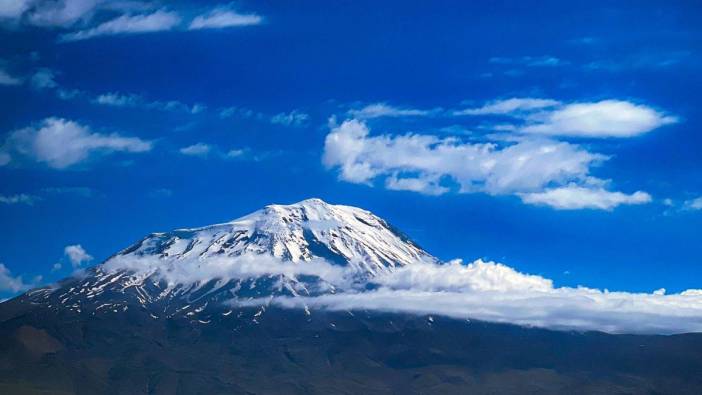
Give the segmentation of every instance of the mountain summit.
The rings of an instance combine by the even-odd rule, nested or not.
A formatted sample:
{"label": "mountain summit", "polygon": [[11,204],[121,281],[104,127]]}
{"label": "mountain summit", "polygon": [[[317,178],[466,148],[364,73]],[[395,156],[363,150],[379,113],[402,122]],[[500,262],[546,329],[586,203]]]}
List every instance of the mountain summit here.
{"label": "mountain summit", "polygon": [[243,300],[281,295],[293,296],[334,293],[340,285],[347,286],[355,280],[368,279],[402,266],[436,260],[384,220],[365,210],[348,206],[328,204],[320,199],[309,199],[290,205],[270,205],[248,215],[226,223],[151,234],[113,256],[103,263],[56,285],[28,292],[34,303],[48,303],[57,308],[117,311],[136,305],[155,314],[188,314],[200,316],[204,309],[214,301]]}
{"label": "mountain summit", "polygon": [[195,258],[202,260],[212,257],[266,254],[292,262],[308,261],[316,257],[330,259],[343,265],[349,264],[373,274],[386,269],[409,264],[432,257],[382,219],[365,210],[349,206],[328,204],[320,199],[314,198],[289,205],[271,205],[248,215],[226,223],[190,229],[180,229],[166,233],[154,233],[133,246],[121,252],[120,255],[155,255],[165,259],[176,259]]}

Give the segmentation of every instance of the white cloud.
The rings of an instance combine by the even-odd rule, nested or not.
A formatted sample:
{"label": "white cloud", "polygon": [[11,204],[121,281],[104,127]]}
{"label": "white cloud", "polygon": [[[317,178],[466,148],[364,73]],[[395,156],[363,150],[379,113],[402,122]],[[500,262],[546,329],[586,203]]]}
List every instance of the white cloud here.
{"label": "white cloud", "polygon": [[287,126],[300,126],[306,122],[309,118],[308,114],[301,112],[297,110],[294,110],[288,113],[281,113],[274,115],[271,119],[271,123],[276,124]]}
{"label": "white cloud", "polygon": [[684,208],[690,210],[702,210],[702,197],[697,198],[685,201],[683,205]]}
{"label": "white cloud", "polygon": [[499,115],[512,114],[516,112],[523,112],[546,108],[559,106],[561,102],[552,99],[530,98],[509,98],[511,99],[497,100],[478,108],[471,108],[453,112],[456,115],[491,115],[495,114]]}
{"label": "white cloud", "polygon": [[613,192],[600,188],[585,187],[574,185],[569,185],[562,187],[548,189],[542,192],[523,193],[519,195],[524,202],[530,204],[541,204],[550,206],[557,209],[569,210],[578,209],[593,209],[610,210],[621,204],[633,205],[642,204],[651,202],[651,196],[647,193],[641,191],[637,191],[632,194],[625,194],[621,192]]}
{"label": "white cloud", "polygon": [[24,23],[36,26],[52,28],[66,28],[78,23],[84,23],[91,19],[97,9],[104,1],[98,0],[5,0],[0,2],[0,22],[15,24]]}
{"label": "white cloud", "polygon": [[524,274],[502,264],[478,260],[468,265],[453,263],[443,265],[431,264],[417,264],[404,267],[369,281],[379,286],[376,290],[362,292],[362,286],[340,292],[311,297],[276,297],[271,300],[235,301],[239,305],[270,303],[290,308],[315,308],[339,311],[356,310],[372,310],[424,314],[436,314],[462,319],[475,319],[493,322],[571,330],[596,330],[614,333],[651,333],[664,334],[702,331],[702,290],[690,290],[677,294],[665,294],[658,290],[651,293],[614,292],[583,287],[554,287],[552,280],[540,276]]}
{"label": "white cloud", "polygon": [[98,96],[95,100],[96,103],[105,105],[116,106],[135,106],[141,103],[142,101],[140,97],[136,95],[130,95],[115,93],[106,93]]}
{"label": "white cloud", "polygon": [[33,7],[28,14],[28,21],[32,24],[37,26],[54,27],[68,27],[81,20],[85,20],[91,17],[96,7],[99,3],[99,0],[58,0],[56,1],[35,1]]}
{"label": "white cloud", "polygon": [[21,276],[13,276],[8,268],[4,264],[0,263],[0,292],[9,292],[16,293],[28,289],[33,285],[24,282]]}
{"label": "white cloud", "polygon": [[68,257],[70,262],[74,269],[79,268],[83,263],[91,261],[94,258],[88,254],[82,246],[78,244],[79,245],[69,245],[64,248],[64,254]]}
{"label": "white cloud", "polygon": [[17,194],[15,195],[0,195],[0,203],[5,204],[22,204],[33,205],[37,201],[42,199],[36,196],[25,194]]}
{"label": "white cloud", "polygon": [[217,29],[233,27],[248,26],[261,24],[263,20],[261,16],[254,14],[241,14],[228,7],[219,7],[207,13],[198,16],[193,19],[189,26],[189,30],[208,29]]}
{"label": "white cloud", "polygon": [[182,154],[190,156],[201,156],[203,157],[208,155],[212,149],[210,145],[203,143],[197,143],[183,148],[178,151]]}
{"label": "white cloud", "polygon": [[137,153],[149,151],[152,147],[152,143],[133,137],[124,137],[116,133],[104,134],[93,132],[89,127],[81,125],[76,122],[59,118],[47,118],[39,124],[12,132],[0,151],[8,155],[13,152],[47,164],[51,167],[58,169],[66,168],[86,160],[92,155],[97,153],[126,152]]}
{"label": "white cloud", "polygon": [[436,292],[483,292],[496,291],[500,292],[523,291],[534,291],[539,292],[548,291],[553,288],[553,281],[540,276],[523,274],[503,264],[478,260],[466,265],[460,260],[454,260],[444,264],[424,263],[404,266],[391,272],[381,274],[378,278],[373,278],[372,282],[391,289]]}
{"label": "white cloud", "polygon": [[192,114],[196,114],[201,113],[204,111],[205,111],[206,107],[205,105],[199,103],[195,103],[190,109],[190,111]]}
{"label": "white cloud", "polygon": [[188,284],[200,284],[217,279],[223,285],[230,280],[235,280],[280,275],[288,279],[294,280],[299,276],[312,276],[322,279],[325,283],[340,287],[349,287],[351,279],[348,267],[339,266],[318,258],[307,261],[291,262],[268,255],[245,254],[240,256],[232,257],[213,257],[203,260],[197,258],[169,259],[162,259],[155,256],[142,256],[118,255],[108,260],[102,267],[107,272],[125,270],[138,274],[152,274],[169,285]]}
{"label": "white cloud", "polygon": [[22,83],[22,80],[18,78],[12,76],[6,71],[0,68],[0,85],[18,85]]}
{"label": "white cloud", "polygon": [[130,15],[126,14],[101,24],[93,28],[88,29],[66,34],[61,37],[63,41],[71,41],[82,40],[105,35],[133,34],[155,32],[171,30],[180,24],[181,20],[180,16],[174,12],[162,10],[158,10],[149,14]]}
{"label": "white cloud", "polygon": [[[328,167],[339,167],[341,180],[371,185],[376,178],[385,178],[386,188],[408,190],[429,194],[441,194],[449,191],[448,185],[457,184],[462,193],[483,192],[496,195],[511,194],[539,193],[554,185],[577,185],[590,187],[602,182],[589,175],[590,167],[606,159],[603,155],[589,152],[577,145],[545,139],[521,139],[503,146],[493,143],[465,143],[455,138],[441,138],[431,135],[410,134],[397,136],[384,135],[372,137],[366,124],[357,120],[348,120],[332,129],[326,138],[323,159],[324,164]],[[642,194],[634,194],[640,200]]]}
{"label": "white cloud", "polygon": [[36,89],[47,89],[54,88],[58,86],[54,79],[55,79],[55,75],[53,71],[49,69],[44,68],[39,70],[33,74],[30,80],[30,84]]}
{"label": "white cloud", "polygon": [[340,266],[318,258],[308,261],[292,262],[266,255],[247,254],[234,257],[216,257],[205,260],[194,258],[177,259],[148,256],[116,255],[101,267],[108,272],[125,270],[138,277],[151,275],[172,287],[202,284],[218,279],[217,286],[223,286],[233,280],[280,276],[293,286],[317,296],[278,297],[255,300],[235,298],[229,302],[236,305],[254,305],[272,303],[285,307],[339,310],[371,310],[443,315],[463,319],[472,319],[558,329],[595,330],[617,333],[672,333],[702,331],[702,290],[687,290],[678,294],[667,294],[659,289],[649,293],[614,292],[583,287],[556,287],[551,279],[540,276],[523,273],[503,264],[478,260],[466,265],[457,260],[442,264],[427,262],[398,267],[369,278],[352,266]]}
{"label": "white cloud", "polygon": [[663,125],[676,123],[678,119],[647,106],[620,100],[604,100],[597,102],[578,102],[565,104],[553,99],[527,98],[512,98],[490,102],[480,107],[454,111],[453,115],[508,115],[519,121],[512,124],[500,124],[492,127],[530,134],[538,134],[554,136],[593,137],[599,138],[614,137],[631,137],[649,132]]}
{"label": "white cloud", "polygon": [[602,188],[604,181],[591,176],[589,172],[591,167],[607,159],[604,155],[592,153],[577,145],[543,138],[524,138],[501,143],[476,143],[464,142],[459,139],[417,134],[369,136],[370,130],[364,122],[356,120],[348,120],[330,130],[325,141],[323,162],[328,168],[340,168],[340,178],[348,182],[371,185],[378,179],[384,179],[385,187],[394,190],[406,190],[432,195],[439,195],[456,189],[461,193],[483,192],[494,195],[518,195],[527,203],[547,204],[559,209],[594,208],[609,210],[620,204],[640,204],[650,201],[650,196],[644,192],[636,192],[631,195],[607,191]]}
{"label": "white cloud", "polygon": [[677,122],[676,118],[664,114],[644,105],[638,105],[626,101],[614,100],[605,100],[598,102],[569,104],[552,111],[533,114],[528,118],[529,124],[521,128],[522,132],[548,135],[594,137],[630,137],[646,133],[663,125]]}
{"label": "white cloud", "polygon": [[247,151],[244,149],[232,149],[228,151],[226,155],[229,158],[240,158],[246,155]]}
{"label": "white cloud", "polygon": [[383,117],[398,117],[421,116],[425,116],[430,114],[435,111],[422,110],[409,108],[402,108],[389,105],[385,103],[375,103],[366,106],[360,109],[349,110],[348,113],[353,117],[361,119],[367,119]]}

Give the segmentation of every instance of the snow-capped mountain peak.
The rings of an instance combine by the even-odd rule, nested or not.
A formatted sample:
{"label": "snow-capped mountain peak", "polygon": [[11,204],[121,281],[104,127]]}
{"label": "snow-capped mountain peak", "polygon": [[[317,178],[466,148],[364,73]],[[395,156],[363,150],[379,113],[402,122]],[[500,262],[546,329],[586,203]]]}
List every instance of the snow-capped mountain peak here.
{"label": "snow-capped mountain peak", "polygon": [[270,205],[253,213],[226,223],[197,228],[181,229],[165,233],[154,233],[120,254],[157,255],[164,258],[178,259],[189,258],[205,259],[215,256],[239,256],[247,254],[266,254],[292,262],[308,261],[315,257],[329,260],[342,265],[349,264],[372,275],[387,269],[433,258],[382,219],[365,210],[349,206],[329,204],[315,197],[290,205]]}
{"label": "snow-capped mountain peak", "polygon": [[257,211],[229,222],[195,228],[184,228],[167,232],[153,233],[79,276],[62,281],[58,286],[36,290],[29,295],[33,301],[76,309],[107,309],[115,311],[136,304],[151,311],[168,314],[198,314],[214,301],[250,299],[284,294],[292,296],[330,293],[406,265],[436,260],[384,220],[365,210],[348,206],[328,204],[320,199],[308,199],[291,205],[269,205]]}

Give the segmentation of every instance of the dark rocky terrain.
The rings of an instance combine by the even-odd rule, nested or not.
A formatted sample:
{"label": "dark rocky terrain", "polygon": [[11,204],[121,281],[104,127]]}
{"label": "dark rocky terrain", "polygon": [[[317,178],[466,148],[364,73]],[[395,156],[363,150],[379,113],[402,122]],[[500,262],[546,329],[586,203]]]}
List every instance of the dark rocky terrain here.
{"label": "dark rocky terrain", "polygon": [[24,297],[0,304],[0,394],[316,394],[337,393],[392,394],[424,393],[532,394],[699,394],[702,388],[702,335],[642,336],[565,332],[435,317],[361,312],[314,312],[308,316],[303,311],[270,309],[255,319],[256,309],[241,309],[208,324],[197,324],[184,317],[153,319],[148,313],[136,309],[102,315],[89,312],[54,312],[28,302]]}

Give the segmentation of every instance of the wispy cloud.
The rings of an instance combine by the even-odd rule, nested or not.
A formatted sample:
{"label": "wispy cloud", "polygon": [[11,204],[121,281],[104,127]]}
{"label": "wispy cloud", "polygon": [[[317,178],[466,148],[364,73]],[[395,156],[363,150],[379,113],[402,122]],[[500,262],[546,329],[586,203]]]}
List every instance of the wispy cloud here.
{"label": "wispy cloud", "polygon": [[0,195],[0,204],[6,204],[10,205],[15,204],[21,204],[32,205],[41,199],[40,197],[32,195],[26,194],[18,194],[14,195]]}
{"label": "wispy cloud", "polygon": [[84,22],[90,19],[100,5],[101,1],[97,0],[55,0],[51,1],[43,0],[16,0],[3,2],[3,6],[0,7],[0,16],[14,23],[24,22],[30,25],[43,27],[54,28],[56,27],[65,28],[69,27],[79,22]]}
{"label": "wispy cloud", "polygon": [[180,111],[195,114],[203,112],[207,107],[202,104],[197,103],[192,105],[188,105],[176,100],[166,101],[150,101],[139,95],[133,94],[125,94],[114,92],[99,94],[93,101],[97,104],[118,107],[142,108],[147,109],[153,109],[163,111]]}
{"label": "wispy cloud", "polygon": [[70,195],[80,197],[89,198],[97,195],[97,192],[93,189],[89,187],[73,186],[63,186],[59,187],[50,187],[42,188],[42,192],[47,194],[64,195]]}
{"label": "wispy cloud", "polygon": [[493,64],[510,65],[517,65],[529,67],[553,67],[567,65],[568,62],[553,56],[524,56],[520,57],[493,57],[489,59],[489,62]]}
{"label": "wispy cloud", "polygon": [[309,115],[305,113],[301,112],[297,110],[294,110],[288,113],[279,113],[271,117],[271,123],[286,126],[301,126],[309,119]]}
{"label": "wispy cloud", "polygon": [[584,64],[583,69],[587,71],[598,72],[624,72],[634,70],[665,70],[675,66],[683,65],[687,62],[689,63],[693,58],[692,52],[686,51],[663,51],[649,50],[644,52],[627,55],[613,59],[598,59]]}
{"label": "wispy cloud", "polygon": [[9,74],[6,70],[2,69],[0,65],[0,85],[17,85],[22,84],[22,80]]}
{"label": "wispy cloud", "polygon": [[455,115],[500,115],[521,113],[530,111],[559,106],[562,102],[553,99],[531,98],[514,98],[492,101],[480,107],[474,108],[469,108],[452,112]]}
{"label": "wispy cloud", "polygon": [[41,90],[42,89],[48,89],[55,88],[59,85],[55,81],[55,73],[51,70],[46,68],[42,68],[35,72],[30,79],[30,83],[33,88]]}
{"label": "wispy cloud", "polygon": [[402,107],[393,106],[386,103],[372,103],[360,109],[353,109],[348,111],[349,115],[355,118],[362,119],[368,119],[384,117],[416,117],[429,115],[438,111],[439,110],[424,110]]}
{"label": "wispy cloud", "polygon": [[25,157],[44,163],[55,169],[63,169],[87,160],[91,155],[119,152],[141,153],[151,150],[153,143],[134,137],[125,137],[116,133],[106,134],[94,132],[87,126],[68,120],[60,118],[48,118],[38,124],[12,132],[2,147],[0,151],[9,157],[8,164],[13,155]]}
{"label": "wispy cloud", "polygon": [[702,196],[693,199],[687,200],[683,203],[683,205],[684,209],[689,210],[702,210]]}
{"label": "wispy cloud", "polygon": [[181,20],[180,16],[174,12],[163,10],[159,10],[149,14],[131,15],[122,15],[109,21],[102,23],[95,27],[88,29],[65,34],[61,37],[62,41],[73,41],[82,40],[95,37],[109,35],[119,35],[157,32],[171,30],[180,24]]}
{"label": "wispy cloud", "polygon": [[278,157],[284,153],[281,151],[259,151],[253,150],[247,147],[242,148],[235,148],[228,151],[225,156],[226,159],[244,161],[260,162],[261,161],[268,160],[272,158]]}
{"label": "wispy cloud", "polygon": [[16,26],[20,25],[47,28],[77,29],[61,35],[59,39],[65,42],[82,40],[105,36],[139,34],[178,30],[218,29],[257,25],[262,23],[264,18],[254,13],[240,13],[230,5],[221,5],[196,16],[188,23],[183,22],[183,15],[188,15],[187,11],[178,9],[178,4],[172,4],[176,9],[158,8],[159,2],[84,0],[17,0],[0,2],[0,24]]}
{"label": "wispy cloud", "polygon": [[204,14],[196,16],[189,25],[189,30],[210,29],[218,29],[236,27],[257,25],[262,23],[264,19],[260,16],[255,14],[244,14],[240,13],[228,6],[226,7],[218,7]]}
{"label": "wispy cloud", "polygon": [[257,162],[272,158],[281,154],[277,151],[256,151],[246,147],[232,148],[225,150],[215,145],[200,142],[182,148],[178,151],[183,155],[195,157],[222,160],[250,161]]}
{"label": "wispy cloud", "polygon": [[226,119],[234,117],[238,117],[246,119],[251,118],[262,119],[265,117],[262,113],[256,112],[250,109],[241,107],[229,106],[231,107],[220,108],[218,111],[218,116],[222,119]]}
{"label": "wispy cloud", "polygon": [[209,155],[213,148],[209,145],[204,143],[197,143],[192,145],[181,148],[179,151],[181,154],[189,156],[196,156],[205,157]]}

